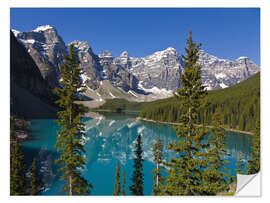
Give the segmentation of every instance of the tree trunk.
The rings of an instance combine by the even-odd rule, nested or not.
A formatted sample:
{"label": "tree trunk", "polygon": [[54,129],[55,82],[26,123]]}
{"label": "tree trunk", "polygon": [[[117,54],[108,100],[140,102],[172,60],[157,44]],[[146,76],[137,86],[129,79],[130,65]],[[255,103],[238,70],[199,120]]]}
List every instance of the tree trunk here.
{"label": "tree trunk", "polygon": [[[159,175],[157,173],[156,182],[156,186],[158,187],[159,183]],[[159,168],[159,164],[157,162],[156,168],[157,166],[157,171],[158,173]]]}
{"label": "tree trunk", "polygon": [[[72,176],[69,176],[69,195],[73,196],[72,195]],[[70,127],[71,125],[71,118],[72,114],[71,116],[72,112],[71,114],[72,107],[72,103],[70,106],[70,117],[69,115],[70,123]]]}
{"label": "tree trunk", "polygon": [[[191,108],[189,106],[189,124],[191,121]],[[189,136],[190,138],[191,131],[190,133],[191,130],[189,125],[188,137]]]}
{"label": "tree trunk", "polygon": [[73,195],[72,192],[72,178],[73,177],[69,176],[69,195],[73,196],[71,195]]}

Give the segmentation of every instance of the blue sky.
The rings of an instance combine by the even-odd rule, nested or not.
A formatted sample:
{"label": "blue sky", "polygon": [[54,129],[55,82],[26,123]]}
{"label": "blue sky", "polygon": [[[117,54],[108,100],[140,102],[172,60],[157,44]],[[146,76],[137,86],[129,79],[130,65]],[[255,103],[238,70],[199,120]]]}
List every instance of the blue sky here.
{"label": "blue sky", "polygon": [[257,8],[159,8],[126,8],[122,9],[102,8],[11,8],[10,17],[10,25],[12,29],[16,29],[20,31],[29,31],[40,25],[48,24],[55,27],[66,43],[76,40],[88,41],[93,50],[97,54],[105,50],[109,50],[115,57],[119,56],[122,51],[127,50],[130,56],[139,57],[145,56],[157,51],[165,49],[170,46],[174,47],[182,54],[184,49],[189,30],[192,30],[194,41],[202,43],[202,49],[220,58],[229,59],[234,59],[240,56],[249,56],[256,64],[260,65],[260,10]]}

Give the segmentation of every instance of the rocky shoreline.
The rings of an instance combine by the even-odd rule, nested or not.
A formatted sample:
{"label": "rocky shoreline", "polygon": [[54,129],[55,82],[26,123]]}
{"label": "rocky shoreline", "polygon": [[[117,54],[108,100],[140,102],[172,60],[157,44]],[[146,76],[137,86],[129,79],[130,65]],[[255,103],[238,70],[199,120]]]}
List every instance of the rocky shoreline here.
{"label": "rocky shoreline", "polygon": [[[135,119],[149,122],[151,122],[165,124],[171,125],[175,125],[179,126],[183,124],[180,123],[168,122],[159,121],[148,119],[142,117],[138,117]],[[253,134],[252,132],[237,130],[237,129],[224,128],[225,130],[226,131],[238,133],[250,135],[254,135]],[[204,126],[207,128],[213,128],[213,126]],[[203,126],[201,125],[196,125],[199,126]]]}
{"label": "rocky shoreline", "polygon": [[[27,121],[21,118],[13,117],[11,116],[12,119],[14,119],[14,130],[15,138],[18,138],[19,141],[25,141],[30,139],[30,132],[26,127],[32,124],[31,123],[30,121]],[[15,140],[11,140],[12,143]]]}

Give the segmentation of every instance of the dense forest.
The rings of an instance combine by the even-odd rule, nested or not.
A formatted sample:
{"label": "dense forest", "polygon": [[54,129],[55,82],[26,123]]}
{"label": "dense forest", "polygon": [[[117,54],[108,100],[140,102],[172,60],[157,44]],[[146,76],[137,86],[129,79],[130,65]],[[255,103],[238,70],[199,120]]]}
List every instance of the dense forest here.
{"label": "dense forest", "polygon": [[[224,116],[223,123],[225,127],[247,131],[252,131],[255,127],[256,121],[260,116],[260,73],[258,73],[246,80],[234,86],[219,90],[208,91],[208,94],[206,98],[208,104],[206,108],[201,110],[199,116],[198,123],[203,123],[207,125],[211,125],[212,116],[216,109],[220,106],[223,116]],[[180,116],[185,110],[183,109],[179,109],[179,101],[175,98],[171,98],[159,103],[149,105],[141,110],[140,117],[155,120],[162,121],[175,122],[179,122]]]}

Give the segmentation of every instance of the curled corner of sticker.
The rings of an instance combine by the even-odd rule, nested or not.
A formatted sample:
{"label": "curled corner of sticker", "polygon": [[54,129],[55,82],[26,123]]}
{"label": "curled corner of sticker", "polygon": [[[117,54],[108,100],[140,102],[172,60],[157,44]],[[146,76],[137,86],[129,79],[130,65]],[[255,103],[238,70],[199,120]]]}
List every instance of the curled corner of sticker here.
{"label": "curled corner of sticker", "polygon": [[237,185],[236,189],[235,196],[241,196],[245,197],[250,196],[257,197],[261,196],[261,172],[258,173],[249,175],[247,175],[237,174]]}

